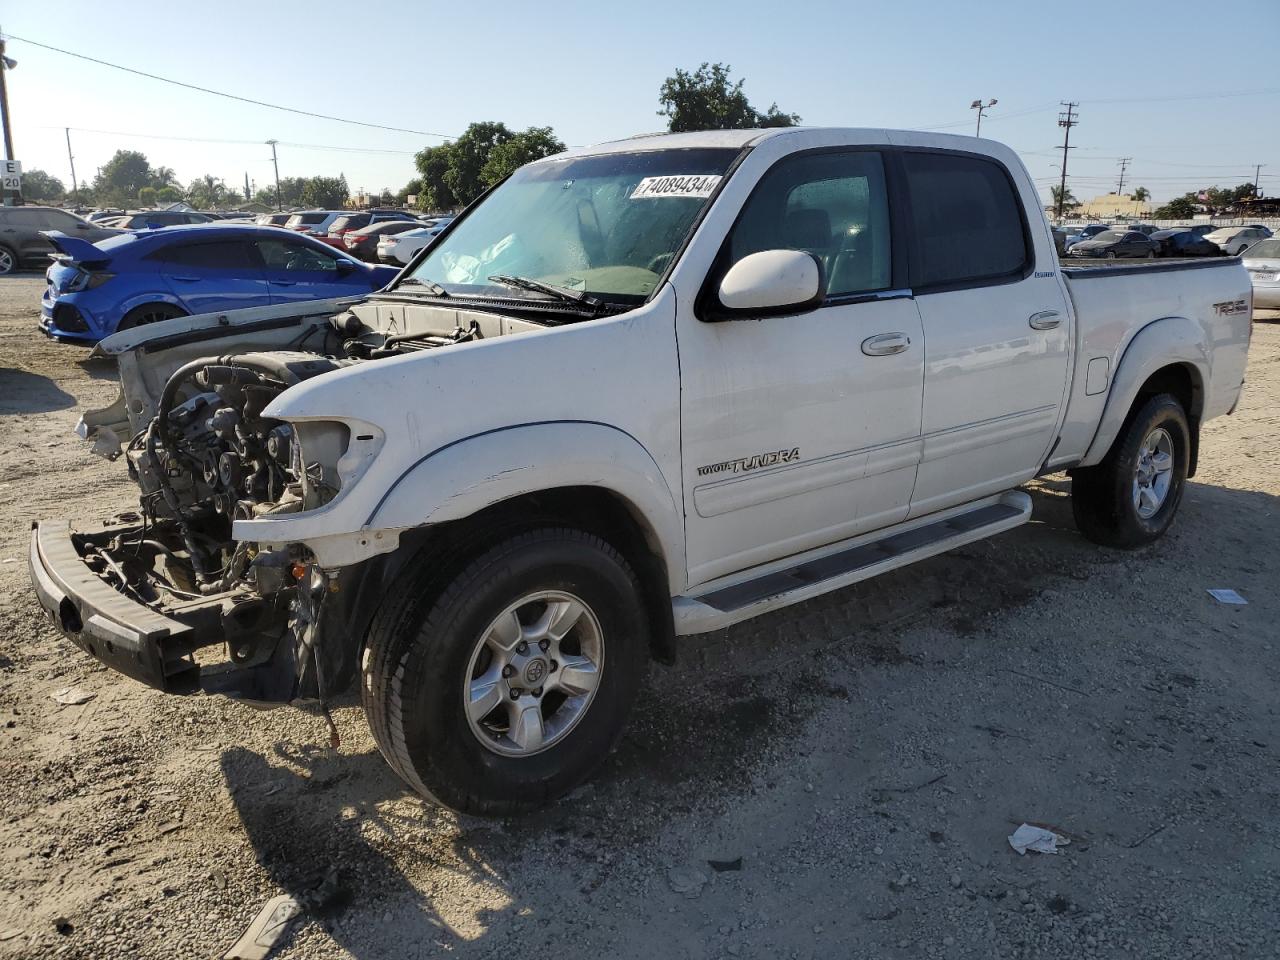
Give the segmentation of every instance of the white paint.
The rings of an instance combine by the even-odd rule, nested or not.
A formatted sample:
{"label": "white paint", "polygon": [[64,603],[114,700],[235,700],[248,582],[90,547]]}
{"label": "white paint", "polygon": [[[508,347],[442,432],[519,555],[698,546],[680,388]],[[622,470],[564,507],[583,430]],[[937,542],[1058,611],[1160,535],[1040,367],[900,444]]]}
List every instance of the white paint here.
{"label": "white paint", "polygon": [[724,276],[719,289],[720,305],[733,310],[769,310],[794,306],[812,306],[821,286],[821,275],[818,263],[811,254],[793,250],[768,250],[748,255],[733,265]]}

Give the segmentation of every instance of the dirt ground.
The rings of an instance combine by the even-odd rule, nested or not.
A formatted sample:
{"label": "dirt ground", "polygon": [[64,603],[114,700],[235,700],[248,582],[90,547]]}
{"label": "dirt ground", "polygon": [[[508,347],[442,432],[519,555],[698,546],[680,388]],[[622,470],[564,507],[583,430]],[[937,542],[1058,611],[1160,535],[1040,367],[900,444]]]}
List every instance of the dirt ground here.
{"label": "dirt ground", "polygon": [[[343,745],[331,750],[319,715],[290,709],[264,712],[213,697],[169,698],[109,672],[59,638],[37,609],[25,572],[29,522],[40,517],[98,517],[134,503],[123,465],[95,459],[72,432],[80,407],[114,395],[113,369],[79,348],[45,342],[34,327],[40,277],[0,279],[0,785],[0,957],[221,957],[269,897],[289,892],[314,904],[277,950],[276,957],[818,957],[1275,957],[1280,939],[1280,682],[1277,583],[1280,525],[1280,324],[1256,322],[1245,398],[1236,414],[1205,427],[1200,466],[1169,537],[1136,553],[1109,552],[1085,542],[1072,526],[1065,476],[1033,484],[1035,520],[1017,531],[731,630],[687,641],[675,668],[655,667],[625,739],[595,781],[539,815],[505,822],[460,818],[425,805],[388,772],[350,695],[335,710]],[[1023,820],[1052,825],[1072,841],[1058,856],[1015,854],[1005,839]],[[50,695],[71,685],[95,694],[85,705],[63,706]],[[1219,605],[1205,590],[1235,587],[1249,605]]]}

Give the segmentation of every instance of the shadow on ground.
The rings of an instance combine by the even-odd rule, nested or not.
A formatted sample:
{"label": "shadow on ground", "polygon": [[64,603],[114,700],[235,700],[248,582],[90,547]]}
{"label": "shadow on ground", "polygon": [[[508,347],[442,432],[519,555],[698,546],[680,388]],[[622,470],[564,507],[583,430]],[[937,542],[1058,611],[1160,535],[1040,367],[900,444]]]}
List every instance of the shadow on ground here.
{"label": "shadow on ground", "polygon": [[19,369],[0,367],[0,416],[17,414],[36,413],[65,409],[76,404],[76,398],[62,390],[52,378]]}

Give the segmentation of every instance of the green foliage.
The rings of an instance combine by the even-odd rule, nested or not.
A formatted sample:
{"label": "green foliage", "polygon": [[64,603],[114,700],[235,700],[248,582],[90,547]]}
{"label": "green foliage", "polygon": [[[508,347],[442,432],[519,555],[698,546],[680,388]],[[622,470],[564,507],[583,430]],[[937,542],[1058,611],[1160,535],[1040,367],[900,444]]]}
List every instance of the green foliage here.
{"label": "green foliage", "polygon": [[1146,187],[1139,186],[1133,190],[1132,198],[1136,201],[1141,202],[1150,199],[1150,192]]}
{"label": "green foliage", "polygon": [[183,193],[181,189],[175,186],[165,186],[158,188],[155,192],[155,199],[158,204],[170,204],[175,203],[183,199]]}
{"label": "green foliage", "polygon": [[1053,185],[1050,189],[1052,204],[1056,210],[1061,200],[1062,209],[1067,210],[1080,206],[1080,202],[1074,196],[1069,186],[1064,189],[1058,185]]}
{"label": "green foliage", "polygon": [[505,141],[494,146],[480,172],[480,180],[485,190],[495,185],[525,164],[562,152],[566,149],[564,143],[555,137],[551,127],[533,127],[523,132],[515,134]]}
{"label": "green foliage", "polygon": [[409,196],[419,197],[422,192],[422,180],[419,178],[413,178],[400,190],[396,193],[395,198],[396,202],[400,204],[406,204]]}
{"label": "green foliage", "polygon": [[156,207],[158,190],[152,186],[145,186],[140,189],[138,193],[138,202],[141,207],[148,208]]}
{"label": "green foliage", "polygon": [[782,113],[774,102],[763,114],[752,107],[742,89],[744,81],[730,82],[730,65],[704,63],[692,73],[679,69],[662,83],[660,91],[658,115],[668,117],[668,129],[672,132],[701,130],[738,129],[762,127],[784,127],[797,125],[801,119],[798,115]]}
{"label": "green foliage", "polygon": [[59,179],[39,169],[32,169],[22,173],[21,194],[25,200],[31,202],[44,202],[61,198],[66,195],[65,187]]}
{"label": "green foliage", "polygon": [[224,181],[209,173],[192,181],[187,190],[187,202],[197,209],[217,209],[225,205],[226,198],[228,191]]}
{"label": "green foliage", "polygon": [[337,177],[315,177],[307,179],[301,191],[301,201],[304,206],[328,209],[339,209],[343,207],[349,195],[349,189],[344,174]]}
{"label": "green foliage", "polygon": [[118,150],[112,158],[102,166],[93,183],[93,187],[97,203],[104,205],[129,206],[136,202],[140,188],[151,184],[153,173],[145,155],[136,151]]}
{"label": "green foliage", "polygon": [[456,141],[420,151],[415,160],[420,177],[405,188],[402,194],[415,193],[408,186],[415,186],[420,209],[444,210],[466,205],[523,164],[563,151],[565,147],[549,127],[532,127],[522,132],[514,132],[498,121],[472,123]]}
{"label": "green foliage", "polygon": [[1194,192],[1177,198],[1154,210],[1154,219],[1185,219],[1193,217],[1197,211],[1196,201]]}

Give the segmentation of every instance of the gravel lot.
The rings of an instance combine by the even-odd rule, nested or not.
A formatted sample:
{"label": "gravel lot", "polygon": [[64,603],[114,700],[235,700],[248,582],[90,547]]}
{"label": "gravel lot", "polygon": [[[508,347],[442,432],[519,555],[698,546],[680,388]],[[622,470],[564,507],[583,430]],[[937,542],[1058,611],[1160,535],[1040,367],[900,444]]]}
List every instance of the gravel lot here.
{"label": "gravel lot", "polygon": [[[1256,323],[1246,396],[1237,414],[1206,427],[1198,475],[1169,537],[1138,553],[1105,552],[1075,533],[1061,475],[1032,485],[1036,520],[1015,532],[687,645],[676,668],[655,667],[629,732],[596,781],[538,816],[503,822],[458,818],[421,803],[384,766],[350,695],[335,710],[343,745],[330,750],[320,716],[296,710],[264,712],[214,698],[167,698],[102,669],[52,632],[30,595],[25,564],[29,521],[45,516],[91,518],[133,505],[124,465],[97,460],[71,432],[80,406],[110,399],[114,371],[79,348],[47,343],[35,330],[39,276],[0,278],[0,762],[7,807],[0,830],[0,957],[221,957],[270,896],[289,892],[315,904],[278,949],[276,957],[729,957],[1275,957],[1280,931],[1280,745],[1277,576],[1280,533],[1280,323]],[[1072,841],[1058,856],[1016,855],[1005,839],[1024,820],[1053,826]],[[75,684],[96,695],[82,706],[60,706],[50,694]],[[1244,608],[1216,604],[1208,587],[1234,587],[1250,600]]]}

